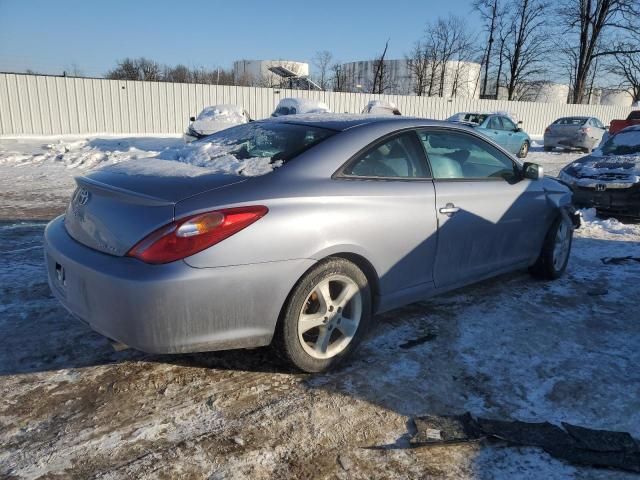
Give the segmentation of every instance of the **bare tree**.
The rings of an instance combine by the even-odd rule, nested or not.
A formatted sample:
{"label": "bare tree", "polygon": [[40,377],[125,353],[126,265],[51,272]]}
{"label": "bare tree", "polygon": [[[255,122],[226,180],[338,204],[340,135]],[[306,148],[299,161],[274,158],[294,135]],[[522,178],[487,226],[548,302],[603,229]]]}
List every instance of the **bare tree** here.
{"label": "bare tree", "polygon": [[317,70],[316,75],[317,82],[322,90],[328,90],[330,83],[330,73],[331,63],[334,56],[328,51],[325,50],[316,52],[315,56],[314,56],[312,61]]}
{"label": "bare tree", "polygon": [[143,56],[136,61],[138,69],[140,73],[140,79],[146,81],[161,81],[161,68],[160,64],[152,60],[148,59]]}
{"label": "bare tree", "polygon": [[571,98],[572,103],[580,103],[585,100],[589,79],[595,60],[599,57],[609,57],[617,55],[631,54],[640,52],[640,48],[631,46],[618,41],[613,37],[625,32],[636,32],[640,30],[639,20],[640,16],[640,2],[636,0],[560,0],[558,12],[564,34],[571,34],[577,41],[577,47],[573,53],[572,91]]}
{"label": "bare tree", "polygon": [[[612,63],[608,66],[608,71],[616,77],[619,81],[618,88],[630,91],[632,98],[632,102],[640,102],[640,53],[633,53],[626,52],[614,54]],[[628,50],[633,51],[635,47],[631,46]]]}
{"label": "bare tree", "polygon": [[426,57],[429,61],[430,67],[428,94],[432,95],[435,91],[435,84],[439,77],[437,89],[439,96],[444,97],[447,77],[447,63],[453,61],[464,61],[468,60],[473,49],[473,39],[465,22],[462,18],[451,15],[447,19],[439,18],[434,24],[427,27],[426,38]]}
{"label": "bare tree", "polygon": [[501,2],[498,0],[474,0],[473,7],[480,15],[483,20],[487,37],[487,42],[483,57],[482,64],[484,71],[480,92],[482,96],[486,96],[487,92],[489,73],[492,57],[494,53],[493,46],[496,39],[495,37],[504,16],[504,11],[500,8]]}
{"label": "bare tree", "polygon": [[419,41],[415,43],[412,51],[406,58],[407,68],[413,80],[412,90],[417,96],[421,96],[426,92],[429,78],[430,65],[427,47],[421,42]]}
{"label": "bare tree", "polygon": [[350,84],[349,76],[347,71],[345,67],[341,64],[337,62],[330,67],[331,73],[331,78],[332,90],[338,92],[345,92],[349,90]]}
{"label": "bare tree", "polygon": [[503,55],[508,68],[507,72],[507,90],[508,100],[515,100],[525,86],[539,79],[535,78],[546,72],[546,67],[544,62],[547,51],[547,44],[548,34],[545,29],[546,15],[548,4],[543,0],[511,0],[509,5],[511,12],[508,24],[508,35],[505,45]]}
{"label": "bare tree", "polygon": [[165,81],[179,83],[189,83],[191,80],[191,73],[188,67],[184,65],[180,64],[173,67],[165,66],[163,77]]}
{"label": "bare tree", "polygon": [[129,58],[125,58],[117,63],[117,66],[106,74],[106,78],[118,80],[140,80],[138,66],[137,68],[136,60]]}
{"label": "bare tree", "polygon": [[371,93],[384,94],[386,86],[386,81],[388,78],[388,74],[385,62],[386,53],[388,49],[389,40],[387,40],[384,49],[382,53],[374,62],[373,68],[374,70],[374,75]]}

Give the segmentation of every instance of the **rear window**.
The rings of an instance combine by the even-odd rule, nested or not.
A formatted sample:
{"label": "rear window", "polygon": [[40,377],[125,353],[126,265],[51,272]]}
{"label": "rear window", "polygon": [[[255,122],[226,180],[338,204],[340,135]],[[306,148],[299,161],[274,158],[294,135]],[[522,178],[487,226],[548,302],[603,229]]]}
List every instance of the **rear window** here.
{"label": "rear window", "polygon": [[569,117],[567,118],[561,118],[555,121],[554,124],[557,125],[569,125],[580,126],[585,124],[588,119],[586,118],[573,117]]}
{"label": "rear window", "polygon": [[269,158],[273,162],[279,161],[286,162],[299,155],[313,146],[336,133],[334,130],[304,125],[298,125],[276,122],[254,122],[223,130],[207,137],[204,141],[223,147],[226,152],[239,160],[254,158]]}
{"label": "rear window", "polygon": [[484,122],[488,115],[469,113],[468,113],[464,115],[463,120],[464,121],[478,124],[482,124]]}

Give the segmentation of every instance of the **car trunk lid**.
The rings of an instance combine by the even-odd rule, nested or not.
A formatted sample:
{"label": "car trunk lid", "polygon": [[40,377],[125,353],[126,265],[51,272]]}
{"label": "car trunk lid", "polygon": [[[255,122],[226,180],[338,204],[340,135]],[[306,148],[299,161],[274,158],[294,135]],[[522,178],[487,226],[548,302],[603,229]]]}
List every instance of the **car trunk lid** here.
{"label": "car trunk lid", "polygon": [[70,236],[79,242],[93,249],[116,256],[123,256],[139,241],[150,233],[174,220],[175,204],[179,201],[207,191],[214,190],[245,181],[242,176],[217,173],[203,174],[195,176],[176,174],[153,175],[127,174],[107,170],[93,172],[85,177],[76,178],[77,188],[67,209],[65,220],[65,227]]}

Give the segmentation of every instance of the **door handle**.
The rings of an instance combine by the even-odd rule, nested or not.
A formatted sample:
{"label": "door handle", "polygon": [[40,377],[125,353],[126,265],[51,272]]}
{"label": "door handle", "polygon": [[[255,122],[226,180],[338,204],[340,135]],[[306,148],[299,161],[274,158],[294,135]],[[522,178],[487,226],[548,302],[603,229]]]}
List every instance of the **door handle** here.
{"label": "door handle", "polygon": [[442,214],[445,214],[450,216],[458,212],[460,209],[453,204],[451,203],[447,203],[445,207],[441,207],[438,211]]}

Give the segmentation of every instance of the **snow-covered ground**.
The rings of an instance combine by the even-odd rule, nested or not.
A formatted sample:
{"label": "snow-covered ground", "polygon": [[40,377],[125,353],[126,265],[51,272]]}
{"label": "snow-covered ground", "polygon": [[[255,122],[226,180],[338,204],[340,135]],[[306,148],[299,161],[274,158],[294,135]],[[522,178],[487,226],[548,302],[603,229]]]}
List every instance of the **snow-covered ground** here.
{"label": "snow-covered ground", "polygon": [[[0,477],[35,478],[42,476],[109,478],[352,478],[589,479],[638,478],[622,473],[571,466],[533,448],[508,448],[477,444],[418,449],[367,449],[362,447],[404,443],[408,433],[407,420],[410,415],[471,413],[495,418],[574,423],[591,427],[628,431],[640,438],[640,326],[637,303],[640,296],[640,263],[604,264],[602,257],[640,257],[640,225],[596,218],[593,211],[584,211],[584,226],[577,231],[567,275],[556,282],[536,282],[522,271],[382,315],[374,333],[347,367],[327,375],[293,375],[276,362],[268,349],[174,356],[154,356],[132,351],[113,352],[107,341],[67,315],[48,291],[42,258],[42,233],[46,220],[63,211],[73,188],[73,177],[97,166],[153,156],[182,146],[180,138],[66,138],[62,139],[0,140],[0,336],[4,339],[0,363]],[[540,163],[550,175],[582,154],[544,153],[535,145],[528,160]]]}

